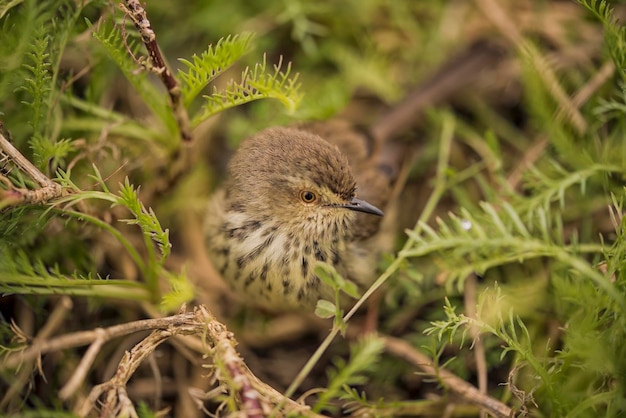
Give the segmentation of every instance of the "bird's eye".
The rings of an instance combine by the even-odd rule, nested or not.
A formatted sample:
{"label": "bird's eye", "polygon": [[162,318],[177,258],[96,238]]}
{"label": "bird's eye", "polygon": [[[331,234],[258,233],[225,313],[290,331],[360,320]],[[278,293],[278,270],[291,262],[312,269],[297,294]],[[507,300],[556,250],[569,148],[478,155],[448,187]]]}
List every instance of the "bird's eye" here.
{"label": "bird's eye", "polygon": [[310,203],[314,202],[317,198],[316,194],[310,191],[305,191],[307,190],[300,192],[300,197],[302,201],[306,203]]}

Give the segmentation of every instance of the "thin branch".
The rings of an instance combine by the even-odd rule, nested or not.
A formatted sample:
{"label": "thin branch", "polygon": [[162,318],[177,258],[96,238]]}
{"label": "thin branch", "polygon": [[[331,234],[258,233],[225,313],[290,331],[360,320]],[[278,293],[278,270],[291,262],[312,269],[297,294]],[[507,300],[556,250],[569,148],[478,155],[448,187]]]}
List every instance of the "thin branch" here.
{"label": "thin branch", "polygon": [[583,106],[599,88],[603,86],[613,75],[615,71],[615,66],[613,61],[607,61],[602,66],[595,74],[590,81],[581,88],[574,96],[572,100],[573,105],[579,108]]}
{"label": "thin branch", "polygon": [[222,326],[222,329],[215,329],[219,333],[214,337],[218,338],[215,348],[215,355],[223,361],[235,385],[239,397],[242,403],[242,410],[247,418],[263,418],[272,409],[268,406],[262,404],[262,398],[256,388],[254,388],[249,376],[247,368],[234,348],[232,334],[228,335],[226,328]]}
{"label": "thin branch", "polygon": [[[519,185],[522,179],[524,172],[536,162],[544,153],[545,149],[549,143],[548,139],[545,135],[541,135],[533,145],[528,150],[519,163],[507,178],[507,183],[511,189],[516,189]],[[582,87],[573,97],[572,104],[578,109],[584,105],[589,99],[614,73],[615,67],[613,61],[607,61],[600,69],[589,82]],[[562,108],[557,113],[556,118],[561,119],[565,114]]]}
{"label": "thin branch", "polygon": [[493,398],[483,394],[475,387],[444,368],[434,366],[432,359],[413,348],[410,344],[400,339],[387,336],[382,336],[385,343],[386,350],[390,353],[404,359],[420,369],[424,373],[434,377],[449,390],[465,400],[478,406],[494,416],[500,418],[507,418],[511,417],[514,411],[509,407],[503,403]]}
{"label": "thin branch", "polygon": [[427,108],[446,100],[463,88],[471,87],[473,83],[485,76],[485,71],[494,71],[503,60],[505,56],[503,49],[496,44],[482,41],[474,43],[468,48],[439,67],[437,71],[416,87],[400,102],[376,120],[370,128],[371,135],[379,142],[383,143],[398,133],[406,131]]}
{"label": "thin branch", "polygon": [[184,105],[179,83],[170,70],[165,61],[156,40],[156,35],[147,16],[146,12],[139,0],[125,0],[125,4],[120,2],[120,8],[130,17],[139,33],[150,57],[150,65],[148,69],[158,75],[161,80],[167,89],[171,102],[173,111],[183,140],[188,142],[192,140],[189,118],[187,111]]}
{"label": "thin branch", "polygon": [[124,355],[113,378],[108,381],[94,387],[88,397],[76,411],[81,416],[87,416],[95,407],[100,399],[103,403],[101,415],[106,416],[122,411],[129,416],[137,416],[134,406],[128,397],[126,385],[141,363],[147,359],[159,345],[173,337],[193,337],[199,343],[192,345],[195,350],[213,358],[213,362],[216,366],[215,376],[221,383],[222,387],[236,394],[239,407],[249,417],[262,417],[267,415],[273,405],[285,405],[286,412],[290,411],[306,417],[322,417],[311,411],[309,407],[286,398],[252,374],[235,349],[236,343],[233,334],[210,314],[206,308],[199,306],[192,313],[184,312],[169,317],[136,321],[111,327],[73,333],[44,341],[37,339],[31,347],[21,352],[10,354],[0,365],[0,370],[15,368],[21,364],[37,360],[40,354],[91,344],[76,371],[61,391],[61,398],[66,399],[71,398],[72,392],[83,382],[96,356],[107,341],[132,333],[149,330],[154,331]]}
{"label": "thin branch", "polygon": [[[70,312],[73,305],[71,298],[64,296],[59,300],[44,326],[41,329],[33,341],[36,343],[47,339],[61,326],[68,312]],[[5,408],[7,404],[17,396],[25,385],[29,382],[32,376],[32,368],[33,362],[37,361],[37,365],[42,375],[41,368],[41,362],[39,358],[32,358],[24,363],[20,363],[23,367],[17,376],[13,378],[10,388],[8,389],[0,402],[0,409]],[[17,336],[22,334],[17,328]]]}
{"label": "thin branch", "polygon": [[[475,324],[470,327],[470,333],[473,339],[473,344],[477,375],[478,379],[478,389],[481,394],[487,396],[487,386],[488,382],[487,369],[487,365],[485,357],[485,348],[480,336],[480,328]],[[468,317],[476,319],[477,315],[476,308],[477,298],[476,294],[477,280],[476,275],[472,273],[467,278],[465,287],[464,298],[465,308]],[[486,412],[481,410],[481,418],[486,418]]]}
{"label": "thin branch", "polygon": [[155,351],[158,346],[176,333],[184,333],[193,332],[193,324],[189,327],[178,327],[165,330],[156,330],[129,351],[126,352],[119,364],[116,374],[108,381],[94,387],[85,401],[82,405],[76,412],[78,416],[87,416],[90,412],[97,404],[100,397],[106,394],[106,399],[102,407],[102,411],[108,411],[107,417],[111,411],[118,411],[121,407],[128,412],[134,411],[134,408],[128,399],[125,387],[127,383],[144,360]]}
{"label": "thin branch", "polygon": [[517,48],[520,54],[529,58],[541,78],[558,104],[559,108],[557,115],[561,117],[565,116],[579,133],[584,133],[588,127],[586,122],[575,104],[568,96],[559,82],[557,77],[551,66],[541,54],[536,49],[533,44],[526,40],[516,24],[510,17],[499,2],[495,0],[475,0],[475,3],[485,16],[513,46]]}
{"label": "thin branch", "polygon": [[508,176],[507,181],[509,187],[513,190],[517,189],[521,182],[526,171],[540,158],[545,154],[545,150],[549,143],[548,137],[542,133],[537,140],[528,148],[523,157]]}
{"label": "thin branch", "polygon": [[[101,332],[100,328],[92,330],[77,332],[68,334],[48,340],[35,341],[33,345],[21,352],[12,353],[2,362],[0,362],[0,370],[16,368],[21,362],[32,360],[45,353],[63,350],[75,347],[83,346],[91,343],[97,339]],[[186,313],[164,318],[141,320],[123,324],[117,325],[102,329],[104,332],[104,338],[107,342],[113,339],[139,331],[159,329],[166,329],[170,326],[180,326],[191,322],[194,318],[194,313]]]}
{"label": "thin branch", "polygon": [[70,379],[59,392],[59,397],[63,400],[68,400],[73,395],[74,395],[80,386],[84,381],[90,369],[102,347],[106,341],[104,329],[99,328],[95,330],[98,334],[96,339],[92,343],[82,358],[80,363],[72,375]]}
{"label": "thin branch", "polygon": [[25,157],[5,136],[5,130],[1,121],[0,124],[0,154],[6,155],[18,168],[29,176],[33,180],[42,187],[35,190],[31,190],[14,187],[10,182],[6,181],[5,184],[9,185],[9,189],[4,192],[2,196],[4,203],[12,204],[27,203],[42,203],[54,198],[61,196],[63,190],[61,186],[46,176]]}

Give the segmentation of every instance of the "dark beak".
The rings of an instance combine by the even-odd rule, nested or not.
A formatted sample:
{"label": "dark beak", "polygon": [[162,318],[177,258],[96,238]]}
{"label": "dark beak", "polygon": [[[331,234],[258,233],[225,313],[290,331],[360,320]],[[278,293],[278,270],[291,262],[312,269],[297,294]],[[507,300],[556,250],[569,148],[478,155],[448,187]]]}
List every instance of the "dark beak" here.
{"label": "dark beak", "polygon": [[341,206],[341,207],[359,212],[376,215],[378,216],[382,216],[385,214],[381,210],[367,202],[356,198],[352,198],[350,202],[346,204]]}

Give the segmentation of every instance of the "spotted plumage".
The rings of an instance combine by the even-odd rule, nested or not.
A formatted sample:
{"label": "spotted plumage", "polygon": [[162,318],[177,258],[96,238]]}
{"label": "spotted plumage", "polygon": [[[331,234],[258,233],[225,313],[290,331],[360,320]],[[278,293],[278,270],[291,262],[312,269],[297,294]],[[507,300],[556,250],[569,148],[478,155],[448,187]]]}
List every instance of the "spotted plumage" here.
{"label": "spotted plumage", "polygon": [[317,262],[331,263],[341,275],[360,284],[368,284],[375,276],[376,253],[368,250],[368,237],[360,232],[360,224],[367,221],[376,223],[381,211],[356,197],[357,183],[347,158],[337,148],[317,135],[303,130],[290,128],[271,128],[244,141],[230,163],[228,177],[223,188],[215,194],[210,203],[206,219],[205,234],[209,255],[223,277],[235,291],[254,304],[271,309],[312,309],[319,298],[334,299],[333,290],[314,275]]}

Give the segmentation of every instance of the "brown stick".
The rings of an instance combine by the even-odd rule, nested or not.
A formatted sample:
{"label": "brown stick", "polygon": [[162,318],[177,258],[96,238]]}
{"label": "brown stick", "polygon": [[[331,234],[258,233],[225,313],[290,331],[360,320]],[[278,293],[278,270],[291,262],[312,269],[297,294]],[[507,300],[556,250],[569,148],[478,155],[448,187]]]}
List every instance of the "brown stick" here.
{"label": "brown stick", "polygon": [[[525,171],[535,163],[543,154],[549,142],[545,135],[540,135],[533,145],[527,151],[520,162],[508,176],[507,181],[511,189],[516,189],[521,181]],[[584,105],[589,99],[614,73],[615,67],[612,61],[607,61],[602,66],[590,81],[581,88],[573,97],[572,103],[577,110]],[[555,117],[559,121],[565,114],[562,108],[557,113]]]}
{"label": "brown stick", "polygon": [[[58,329],[62,326],[65,318],[70,311],[73,305],[72,300],[67,296],[63,296],[58,302],[44,325],[33,340],[36,343],[47,339]],[[4,409],[8,404],[18,396],[24,386],[29,382],[32,377],[32,368],[35,359],[34,358],[21,364],[22,368],[17,375],[12,380],[10,387],[5,393],[0,401],[0,409]],[[19,328],[14,328],[14,333],[20,338],[25,337]],[[44,374],[41,370],[41,362],[38,358],[36,364],[41,374]]]}
{"label": "brown stick", "polygon": [[167,318],[141,320],[113,326],[103,329],[97,328],[93,330],[72,333],[51,339],[37,341],[30,347],[23,351],[10,354],[3,362],[0,362],[0,370],[16,368],[21,362],[33,360],[39,356],[46,353],[90,344],[94,341],[100,338],[101,332],[104,331],[104,337],[105,341],[140,331],[155,329],[166,329],[170,326],[181,326],[192,321],[194,317],[193,313],[186,313]]}
{"label": "brown stick", "polygon": [[581,134],[587,131],[588,126],[583,116],[564,90],[555,73],[550,65],[546,60],[523,35],[517,28],[516,24],[499,2],[495,0],[475,0],[477,8],[481,10],[484,15],[514,47],[515,46],[520,54],[527,57],[531,61],[537,72],[555,100],[558,104],[559,108],[557,115],[560,117],[566,117],[575,129]]}
{"label": "brown stick", "polygon": [[23,189],[14,187],[10,181],[6,180],[5,182],[10,189],[3,193],[0,200],[4,200],[4,203],[12,204],[25,203],[42,203],[61,195],[63,190],[61,186],[49,178],[30,162],[5,136],[5,131],[2,122],[0,122],[0,154],[6,155],[18,168],[29,176],[33,180],[41,186],[41,188],[34,190]]}
{"label": "brown stick", "polygon": [[184,105],[179,84],[167,65],[156,40],[156,35],[147,16],[146,12],[139,0],[125,0],[125,4],[120,3],[120,8],[130,17],[139,33],[148,52],[151,64],[149,70],[157,74],[167,89],[172,104],[172,108],[182,137],[184,141],[188,142],[192,140],[189,118],[187,111]]}
{"label": "brown stick", "polygon": [[470,85],[483,75],[481,71],[494,67],[497,62],[502,59],[503,53],[497,45],[484,42],[478,42],[446,63],[432,76],[415,88],[400,102],[389,111],[381,116],[370,128],[371,135],[382,143],[400,132],[405,132],[407,128],[415,124],[416,119],[428,106],[432,106],[448,98],[457,91]]}
{"label": "brown stick", "polygon": [[469,402],[477,405],[496,417],[501,418],[513,417],[513,410],[501,402],[480,392],[477,388],[458,377],[449,371],[442,368],[434,366],[432,359],[416,350],[409,344],[403,340],[387,336],[383,337],[387,351],[406,360],[417,367],[424,373],[436,377],[439,382],[451,391]]}
{"label": "brown stick", "polygon": [[[480,331],[478,326],[472,325],[470,328],[470,333],[473,339],[474,357],[475,357],[478,386],[478,390],[482,395],[487,396],[487,387],[488,383],[487,366],[484,344],[480,338]],[[465,308],[468,316],[475,319],[477,316],[476,308],[477,298],[476,294],[477,280],[476,274],[472,273],[467,277],[465,289],[464,300]],[[480,418],[485,418],[487,413],[483,410],[480,414]]]}
{"label": "brown stick", "polygon": [[286,410],[308,417],[320,417],[306,406],[286,398],[269,386],[258,380],[250,371],[235,349],[236,342],[232,334],[201,305],[192,312],[183,312],[169,317],[136,321],[107,328],[98,328],[90,331],[78,332],[47,340],[37,338],[31,347],[19,353],[10,354],[0,365],[0,370],[15,368],[20,364],[35,360],[43,353],[91,344],[75,373],[62,390],[62,398],[70,398],[74,388],[79,386],[104,343],[121,336],[140,331],[153,330],[151,334],[125,354],[118,366],[116,374],[112,379],[93,388],[89,396],[75,411],[81,416],[88,415],[100,399],[104,396],[103,416],[109,412],[122,409],[132,416],[135,411],[126,391],[126,384],[141,363],[162,343],[173,337],[194,336],[198,344],[197,350],[214,358],[213,363],[223,367],[217,367],[216,378],[236,393],[243,412],[250,417],[264,417],[271,409],[271,404],[286,404]]}

